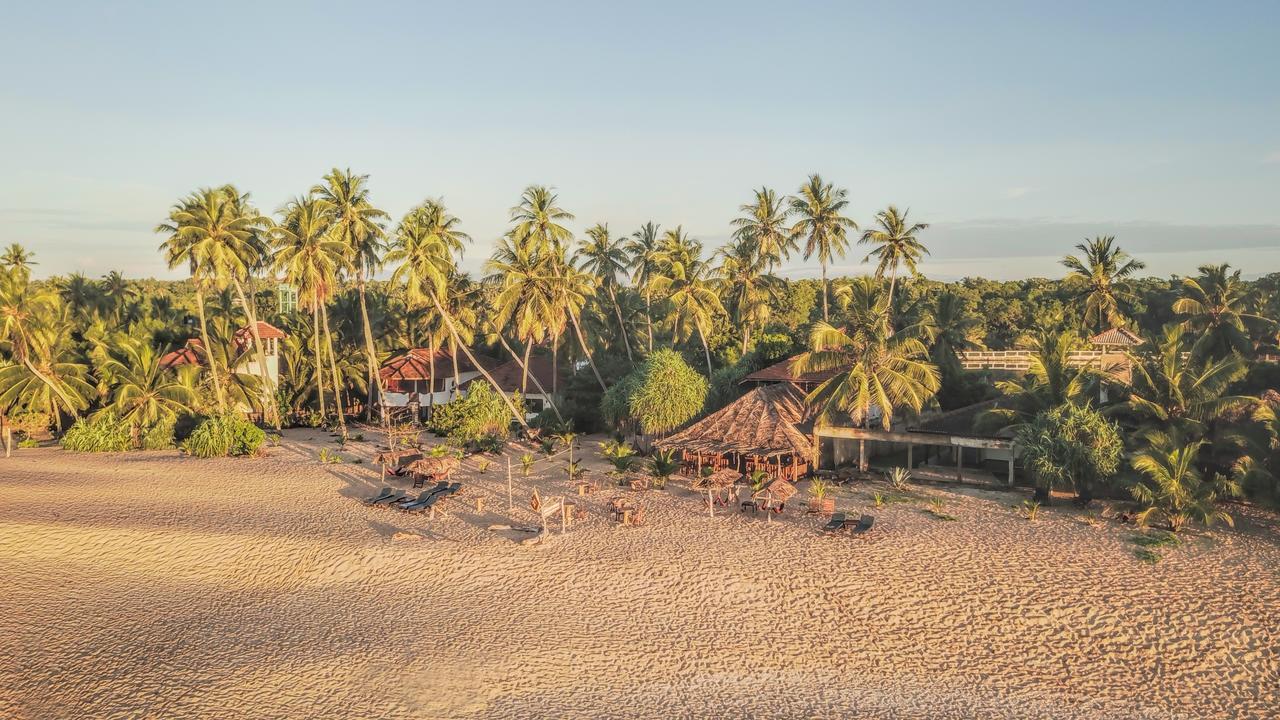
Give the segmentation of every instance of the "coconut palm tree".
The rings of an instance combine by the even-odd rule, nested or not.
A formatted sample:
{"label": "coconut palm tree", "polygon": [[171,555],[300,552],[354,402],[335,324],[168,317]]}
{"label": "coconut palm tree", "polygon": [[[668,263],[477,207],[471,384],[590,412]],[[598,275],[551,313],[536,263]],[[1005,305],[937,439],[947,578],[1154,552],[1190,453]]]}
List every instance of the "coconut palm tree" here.
{"label": "coconut palm tree", "polygon": [[1136,518],[1143,524],[1153,515],[1163,516],[1172,531],[1177,532],[1191,520],[1201,520],[1206,526],[1220,520],[1233,526],[1232,517],[1215,504],[1218,499],[1226,497],[1238,497],[1243,493],[1240,484],[1228,476],[1216,475],[1206,482],[1195,464],[1203,441],[1179,443],[1174,436],[1158,433],[1148,437],[1148,447],[1131,457],[1131,465],[1145,477],[1130,487],[1133,498],[1145,506]]}
{"label": "coconut palm tree", "polygon": [[[1,408],[26,398],[31,402],[39,402],[42,408],[59,407],[75,419],[87,406],[87,383],[83,384],[84,366],[76,362],[76,354],[70,343],[70,332],[74,325],[65,306],[60,307],[58,296],[50,289],[38,289],[30,284],[26,265],[14,264],[0,272],[0,345],[6,346],[14,365],[5,369],[10,388],[21,386],[0,403]],[[39,401],[32,393],[38,391]],[[31,255],[24,256],[28,264]]]}
{"label": "coconut palm tree", "polygon": [[[918,413],[940,387],[939,367],[928,361],[928,347],[912,332],[888,333],[881,331],[868,334],[854,335],[823,322],[817,322],[811,331],[809,351],[802,353],[792,365],[792,372],[798,375],[811,372],[835,371],[834,375],[817,386],[806,399],[818,406],[824,419],[828,421],[837,416],[847,416],[857,426],[866,426],[871,420],[874,407],[879,409],[881,427],[889,431],[896,409],[906,407]],[[860,468],[866,470],[865,442],[860,442]]]}
{"label": "coconut palm tree", "polygon": [[406,217],[397,228],[394,243],[386,258],[388,263],[397,265],[392,277],[392,282],[405,284],[407,300],[414,305],[428,304],[435,308],[455,342],[502,399],[518,423],[528,431],[528,426],[525,417],[482,365],[476,359],[468,346],[460,341],[458,329],[445,304],[450,279],[456,276],[455,257],[446,243],[438,234],[430,232],[411,217]]}
{"label": "coconut palm tree", "polygon": [[753,329],[764,327],[771,314],[770,302],[778,297],[781,284],[775,276],[769,273],[770,258],[760,251],[759,242],[753,237],[742,236],[736,239],[719,251],[721,259],[720,265],[715,269],[716,287],[724,305],[730,309],[736,323],[742,332],[741,352],[745,354],[748,350]]}
{"label": "coconut palm tree", "polygon": [[59,281],[59,292],[62,299],[76,314],[84,316],[97,309],[101,301],[99,288],[96,282],[79,273],[73,273],[67,277]]}
{"label": "coconut palm tree", "polygon": [[976,426],[989,430],[1020,427],[1039,413],[1066,403],[1082,405],[1088,402],[1091,396],[1091,384],[1097,380],[1097,370],[1084,366],[1074,366],[1070,359],[1071,352],[1082,347],[1082,341],[1074,331],[1043,330],[1021,346],[1030,352],[1029,370],[1020,378],[998,381],[995,386],[1008,398],[1008,405],[987,410],[978,416]]}
{"label": "coconut palm tree", "polygon": [[119,271],[113,270],[106,274],[98,285],[99,297],[103,304],[104,311],[118,323],[122,323],[124,313],[130,302],[137,297],[137,293]]}
{"label": "coconut palm tree", "polygon": [[1248,356],[1253,347],[1247,325],[1254,324],[1274,327],[1274,322],[1256,313],[1257,294],[1240,278],[1240,270],[1231,271],[1228,264],[1200,266],[1200,277],[1183,279],[1182,296],[1173,303],[1173,312],[1185,316],[1184,328],[1198,338],[1192,352],[1199,358],[1222,358],[1232,353]]}
{"label": "coconut palm tree", "polygon": [[773,190],[764,187],[754,192],[754,201],[740,206],[744,215],[731,221],[735,229],[732,236],[740,242],[754,242],[766,272],[771,272],[797,248],[796,236],[786,224],[791,211]]}
{"label": "coconut palm tree", "polygon": [[511,327],[516,339],[524,345],[522,392],[526,391],[529,378],[529,358],[533,347],[564,331],[564,319],[559,307],[554,282],[534,243],[526,238],[518,239],[509,234],[499,242],[486,267],[491,273],[488,280],[500,288],[493,304],[494,324],[500,335],[503,328]]}
{"label": "coconut palm tree", "polygon": [[540,256],[545,253],[562,256],[573,242],[573,233],[561,224],[575,219],[573,215],[558,206],[558,196],[551,187],[532,185],[523,190],[520,203],[510,209],[510,219],[512,223],[511,236],[518,241],[532,243],[532,253]]}
{"label": "coconut palm tree", "polygon": [[713,372],[707,336],[716,316],[725,311],[709,277],[711,268],[701,257],[702,244],[691,238],[678,226],[664,234],[661,247],[656,256],[659,274],[652,281],[655,292],[666,294],[671,310],[667,317],[673,332],[673,344],[688,340],[696,332],[703,347],[709,378]]}
{"label": "coconut palm tree", "polygon": [[648,221],[625,242],[624,249],[629,258],[628,267],[632,273],[631,279],[633,286],[644,296],[647,328],[647,351],[653,353],[653,320],[652,303],[653,293],[652,282],[657,275],[657,256],[661,245],[659,225]]}
{"label": "coconut palm tree", "polygon": [[949,288],[936,294],[925,321],[931,341],[930,356],[939,367],[948,369],[949,377],[955,377],[961,369],[959,352],[981,349],[982,345],[978,339],[982,328],[982,319],[970,311],[961,295]]}
{"label": "coconut palm tree", "polygon": [[858,243],[875,246],[863,260],[868,263],[874,256],[877,262],[875,276],[880,281],[888,274],[889,284],[886,312],[891,314],[898,270],[903,265],[914,278],[919,275],[917,265],[922,256],[930,253],[918,238],[918,234],[929,226],[924,223],[909,223],[907,211],[891,205],[876,215],[877,227],[865,230]]}
{"label": "coconut palm tree", "polygon": [[611,237],[607,225],[599,223],[586,230],[586,239],[581,241],[580,245],[573,258],[573,263],[596,278],[599,284],[607,293],[617,319],[620,334],[623,340],[629,363],[635,366],[626,326],[617,297],[618,276],[625,271],[628,261],[627,254],[621,243]]}
{"label": "coconut palm tree", "polygon": [[823,321],[829,321],[829,288],[827,278],[827,267],[833,259],[844,257],[848,244],[847,231],[859,229],[856,223],[843,215],[848,203],[846,190],[825,182],[815,172],[790,200],[791,214],[799,218],[791,229],[792,238],[805,238],[804,256],[806,260],[816,254],[822,267]]}
{"label": "coconut palm tree", "polygon": [[1099,332],[1114,327],[1122,327],[1128,323],[1123,308],[1136,299],[1129,278],[1145,267],[1143,262],[1133,259],[1116,245],[1114,236],[1100,236],[1076,246],[1082,256],[1068,255],[1060,263],[1070,271],[1065,282],[1068,287],[1077,288],[1084,301],[1083,322],[1087,332]]}
{"label": "coconut palm tree", "polygon": [[[315,195],[309,194],[289,201],[278,211],[283,220],[273,228],[275,249],[272,272],[279,274],[298,291],[299,304],[312,312],[312,331],[315,379],[321,417],[326,414],[323,374],[326,348],[331,359],[335,354],[331,343],[322,349],[322,338],[329,335],[325,330],[324,309],[333,296],[339,275],[352,263],[347,246],[333,236],[329,231],[332,212],[329,202]],[[336,367],[331,367],[334,396],[340,404],[341,389],[338,384]],[[345,420],[339,403],[338,408],[339,424],[345,428]]]}
{"label": "coconut palm tree", "polygon": [[101,359],[97,371],[112,387],[110,403],[107,407],[120,421],[129,425],[135,447],[140,444],[140,436],[143,429],[190,412],[197,400],[190,381],[180,380],[173,371],[164,368],[161,363],[162,354],[148,341],[120,334],[108,335],[107,343],[99,344],[95,349]]}
{"label": "coconut palm tree", "polygon": [[382,221],[389,219],[387,213],[373,206],[369,198],[368,175],[355,175],[349,170],[334,168],[310,191],[327,202],[330,212],[331,231],[347,250],[349,266],[354,270],[359,298],[369,385],[366,406],[366,419],[371,421],[376,389],[383,427],[387,425],[387,410],[384,402],[376,350],[369,318],[366,294],[367,280],[381,266],[385,234]]}
{"label": "coconut palm tree", "polygon": [[28,251],[21,245],[17,243],[11,243],[0,256],[0,268],[24,274],[29,278],[32,265],[39,264],[33,261],[34,253]]}

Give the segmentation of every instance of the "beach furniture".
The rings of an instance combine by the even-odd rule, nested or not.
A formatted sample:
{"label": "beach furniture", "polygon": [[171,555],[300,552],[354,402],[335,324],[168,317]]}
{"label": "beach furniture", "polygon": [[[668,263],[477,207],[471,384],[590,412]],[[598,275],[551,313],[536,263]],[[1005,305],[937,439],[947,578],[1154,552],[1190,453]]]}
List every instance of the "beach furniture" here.
{"label": "beach furniture", "polygon": [[837,512],[832,514],[827,523],[822,528],[822,532],[831,533],[839,532],[845,529],[847,521],[846,514]]}
{"label": "beach furniture", "polygon": [[855,526],[851,530],[851,535],[861,535],[870,531],[874,525],[874,516],[864,514],[860,518]]}
{"label": "beach furniture", "polygon": [[451,483],[439,483],[436,490],[420,504],[406,510],[410,512],[430,512],[434,514],[438,504],[445,501],[458,494],[462,491],[462,484],[458,482]]}
{"label": "beach furniture", "polygon": [[430,498],[448,487],[448,483],[440,482],[435,486],[422,492],[417,498],[412,499],[407,502],[402,502],[391,505],[396,509],[408,511],[414,509],[430,500]]}
{"label": "beach furniture", "polygon": [[429,480],[447,480],[451,475],[462,464],[458,458],[449,456],[450,457],[426,457],[415,460],[406,466],[409,471],[413,473],[414,479],[414,488],[421,487]]}
{"label": "beach furniture", "polygon": [[378,495],[364,499],[364,503],[367,505],[373,505],[390,500],[396,493],[394,489],[390,487],[383,487]]}

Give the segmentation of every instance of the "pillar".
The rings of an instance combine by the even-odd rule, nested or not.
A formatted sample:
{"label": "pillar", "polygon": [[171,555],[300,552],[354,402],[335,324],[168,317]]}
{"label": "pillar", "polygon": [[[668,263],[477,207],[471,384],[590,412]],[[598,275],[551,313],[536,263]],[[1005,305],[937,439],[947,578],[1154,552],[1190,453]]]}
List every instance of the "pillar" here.
{"label": "pillar", "polygon": [[957,445],[953,445],[956,456],[956,478],[957,482],[962,482],[962,472],[963,448]]}
{"label": "pillar", "polygon": [[913,443],[908,439],[907,446],[907,469],[909,470],[913,469]]}
{"label": "pillar", "polygon": [[1015,483],[1015,468],[1014,466],[1016,458],[1016,446],[1011,445],[1009,453],[1008,478],[1007,481],[1009,487],[1013,487]]}

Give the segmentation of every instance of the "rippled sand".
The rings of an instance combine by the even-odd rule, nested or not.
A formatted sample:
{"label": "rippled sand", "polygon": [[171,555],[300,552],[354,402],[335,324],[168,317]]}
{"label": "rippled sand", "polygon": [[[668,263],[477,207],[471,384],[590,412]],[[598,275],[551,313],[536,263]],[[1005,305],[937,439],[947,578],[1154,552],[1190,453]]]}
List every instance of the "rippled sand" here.
{"label": "rippled sand", "polygon": [[[523,480],[516,462],[514,521],[506,506],[505,459],[480,475],[472,464],[458,476],[487,501],[484,514],[458,502],[450,516],[432,519],[364,507],[353,499],[377,490],[377,469],[365,464],[320,465],[315,456],[327,436],[292,431],[265,459],[204,461],[163,453],[91,456],[27,449],[0,463],[0,718],[257,718],[780,717],[1274,717],[1280,702],[1280,522],[1271,514],[1242,508],[1237,530],[1218,530],[1167,550],[1155,566],[1136,560],[1130,531],[1112,522],[1093,528],[1072,508],[1050,508],[1034,523],[1017,516],[1017,494],[921,487],[919,501],[870,509],[870,487],[840,491],[840,509],[875,512],[877,528],[868,540],[825,537],[795,508],[770,522],[731,511],[712,519],[684,482],[641,495],[650,519],[643,528],[614,528],[601,510],[613,488],[584,500],[588,517],[540,546],[519,545],[520,533],[489,531],[489,524],[533,522],[527,503],[533,483],[546,495],[566,492],[561,457]],[[940,521],[926,511],[925,497],[941,497],[954,521]],[[590,468],[601,469],[594,442],[583,442]],[[356,444],[344,454],[369,456],[368,446]],[[421,534],[422,540],[395,539],[397,531]]]}

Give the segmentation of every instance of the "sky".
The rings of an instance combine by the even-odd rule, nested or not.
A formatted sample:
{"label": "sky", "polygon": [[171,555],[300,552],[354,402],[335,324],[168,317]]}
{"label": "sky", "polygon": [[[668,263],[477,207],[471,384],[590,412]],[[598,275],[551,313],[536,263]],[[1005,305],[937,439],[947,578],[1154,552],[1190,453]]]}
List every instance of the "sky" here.
{"label": "sky", "polygon": [[[397,218],[425,198],[441,197],[475,240],[463,266],[478,271],[525,185],[554,185],[578,232],[599,221],[626,235],[646,221],[681,227],[713,249],[728,238],[731,220],[761,185],[790,194],[814,171],[849,191],[851,217],[865,227],[889,203],[909,208],[911,220],[931,223],[921,238],[933,253],[921,270],[935,278],[1062,276],[1057,260],[1089,236],[1113,235],[1155,275],[1188,274],[1206,262],[1229,262],[1253,276],[1280,268],[1280,2],[814,3],[801,2],[485,3],[92,3],[0,1],[0,244],[21,243],[36,253],[36,276],[118,270],[131,277],[180,277],[164,266],[153,229],[177,199],[199,187],[232,182],[272,212],[337,166],[369,174],[374,202]],[[793,257],[783,269],[788,277],[816,277],[816,261]],[[856,246],[832,273],[865,272]]]}

